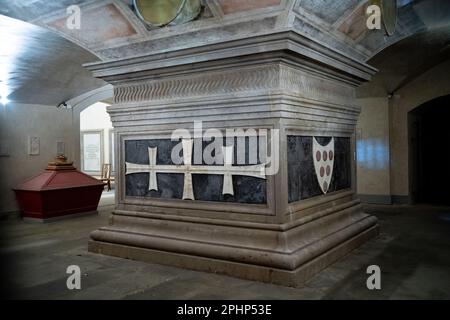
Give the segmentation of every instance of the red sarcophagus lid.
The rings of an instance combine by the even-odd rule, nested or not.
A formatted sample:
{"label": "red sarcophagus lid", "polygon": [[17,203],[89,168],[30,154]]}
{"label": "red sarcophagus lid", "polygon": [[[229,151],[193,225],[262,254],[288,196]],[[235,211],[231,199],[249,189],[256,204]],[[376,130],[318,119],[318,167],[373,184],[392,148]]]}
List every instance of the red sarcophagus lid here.
{"label": "red sarcophagus lid", "polygon": [[46,170],[40,174],[26,181],[16,188],[14,190],[24,217],[44,220],[79,213],[95,212],[96,210],[105,184],[98,180],[77,170],[64,156],[58,156],[55,162],[50,162]]}

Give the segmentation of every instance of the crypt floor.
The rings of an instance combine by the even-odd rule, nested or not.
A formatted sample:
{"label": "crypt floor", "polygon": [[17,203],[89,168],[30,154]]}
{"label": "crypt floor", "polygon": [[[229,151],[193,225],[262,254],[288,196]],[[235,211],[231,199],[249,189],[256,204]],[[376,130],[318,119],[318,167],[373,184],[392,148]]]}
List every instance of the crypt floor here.
{"label": "crypt floor", "polygon": [[[304,288],[291,288],[237,279],[219,275],[199,272],[94,254],[87,252],[87,244],[89,232],[107,223],[112,201],[107,197],[102,200],[99,215],[74,218],[46,224],[31,224],[16,220],[4,221],[0,223],[2,242],[0,249],[2,287],[7,298],[32,299],[450,299],[450,212],[450,208],[423,206],[370,206],[365,209],[380,218],[381,234],[311,279]],[[366,267],[373,264],[380,265],[382,290],[369,291],[366,286]],[[66,285],[66,268],[70,265],[79,265],[82,271],[81,290],[67,290]]]}

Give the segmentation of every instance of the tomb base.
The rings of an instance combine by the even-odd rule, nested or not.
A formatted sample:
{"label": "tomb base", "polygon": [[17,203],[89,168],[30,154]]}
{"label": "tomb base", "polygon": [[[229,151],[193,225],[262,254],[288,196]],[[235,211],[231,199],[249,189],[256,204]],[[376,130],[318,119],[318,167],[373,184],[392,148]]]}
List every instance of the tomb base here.
{"label": "tomb base", "polygon": [[[117,198],[110,225],[92,232],[88,250],[94,252],[228,275],[290,286],[300,286],[313,275],[378,233],[377,219],[364,213],[355,194],[355,129],[359,111],[354,99],[355,87],[368,80],[375,71],[369,66],[302,36],[288,31],[229,42],[88,65],[94,75],[114,84],[114,104],[108,108],[115,131],[115,158]],[[213,142],[220,146],[213,155],[224,154],[222,163],[209,163],[202,157],[213,145],[207,134],[216,135]],[[242,156],[244,164],[234,160],[233,155]],[[196,134],[196,125],[201,121],[200,137]],[[231,139],[222,142],[218,134]],[[202,139],[198,149],[194,146],[198,139]],[[183,137],[173,136],[182,129]],[[240,149],[238,140],[246,139]],[[260,150],[269,151],[261,157]],[[200,153],[201,162],[194,161]],[[174,161],[173,154],[181,156]]]}
{"label": "tomb base", "polygon": [[287,223],[278,225],[272,224],[244,223],[195,218],[178,219],[180,217],[116,210],[112,216],[112,225],[92,232],[88,251],[124,258],[172,266],[233,276],[241,278],[289,286],[301,286],[315,274],[378,234],[377,218],[362,212],[360,204],[356,201],[351,201],[336,207],[310,215],[293,223]]}

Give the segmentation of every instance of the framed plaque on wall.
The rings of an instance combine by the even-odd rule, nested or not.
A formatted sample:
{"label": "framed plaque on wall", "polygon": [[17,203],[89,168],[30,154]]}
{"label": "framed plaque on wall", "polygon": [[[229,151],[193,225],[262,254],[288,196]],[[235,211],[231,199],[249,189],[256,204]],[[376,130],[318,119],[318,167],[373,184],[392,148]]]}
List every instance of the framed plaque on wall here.
{"label": "framed plaque on wall", "polygon": [[81,131],[81,153],[82,171],[92,173],[97,173],[101,172],[101,168],[103,161],[104,156],[103,153],[103,131]]}

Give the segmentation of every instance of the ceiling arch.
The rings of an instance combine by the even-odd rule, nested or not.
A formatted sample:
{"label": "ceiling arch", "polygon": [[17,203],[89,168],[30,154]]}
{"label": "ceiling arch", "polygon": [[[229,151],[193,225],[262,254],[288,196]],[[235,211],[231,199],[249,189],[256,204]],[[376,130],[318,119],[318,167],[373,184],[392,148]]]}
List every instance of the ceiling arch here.
{"label": "ceiling arch", "polygon": [[[227,38],[249,33],[268,32],[278,29],[290,28],[325,43],[358,59],[367,61],[385,48],[414,34],[450,26],[450,0],[397,0],[398,8],[398,17],[397,30],[393,36],[387,37],[382,30],[367,30],[365,9],[373,0],[250,0],[246,1],[228,0],[202,0],[204,9],[200,17],[196,20],[181,26],[170,26],[162,28],[152,28],[144,25],[134,13],[131,0],[65,0],[57,1],[35,0],[5,1],[0,8],[0,14],[5,15],[51,29],[104,60],[124,57],[133,53],[132,50],[139,45],[154,50],[168,50],[185,42],[191,42],[200,35],[209,41],[223,41]],[[74,4],[80,6],[82,15],[80,30],[71,30],[66,27],[67,7]],[[229,25],[239,25],[237,31]],[[219,38],[210,36],[215,31]],[[175,41],[163,41],[172,37]],[[221,33],[220,29],[228,29]],[[152,45],[142,45],[150,42]],[[159,45],[153,44],[160,41]]]}
{"label": "ceiling arch", "polygon": [[[57,64],[69,60],[79,64],[96,60],[112,60],[139,55],[176,50],[186,47],[214,43],[254,35],[289,29],[320,42],[357,60],[371,64],[381,69],[381,74],[373,79],[376,82],[381,80],[385,90],[392,92],[418,74],[447,57],[446,39],[450,38],[447,30],[450,30],[450,0],[398,0],[398,18],[397,29],[393,36],[387,37],[382,30],[368,30],[365,25],[366,19],[365,10],[372,0],[249,0],[244,2],[235,0],[202,0],[203,10],[199,18],[183,25],[169,26],[162,28],[154,28],[144,25],[134,13],[131,0],[63,0],[57,1],[35,0],[22,0],[20,1],[1,1],[0,14],[31,23],[44,28],[48,31],[42,43],[50,39],[49,44],[60,43],[52,51],[59,52],[53,73],[68,67]],[[71,5],[78,5],[81,10],[81,30],[68,30],[66,23],[68,17],[67,8]],[[69,40],[61,47],[63,42],[53,41],[55,33]],[[420,58],[416,49],[422,47],[421,55],[427,60],[418,66],[417,62]],[[408,70],[388,75],[382,70],[397,70],[401,69]],[[62,100],[67,94],[60,85],[61,93],[54,95]],[[61,79],[66,86],[69,81],[62,73]],[[428,57],[428,52],[439,52],[436,57]],[[25,90],[38,93],[33,87],[25,86]],[[404,66],[395,65],[393,56],[398,60]],[[42,94],[42,102],[48,104],[49,100]],[[24,77],[16,69],[16,76]],[[71,41],[75,49],[71,50]]]}
{"label": "ceiling arch", "polygon": [[82,64],[98,59],[96,56],[71,42],[46,29],[21,21],[0,15],[0,41],[2,45],[0,49],[0,96],[6,98],[12,102],[28,104],[57,105],[71,98],[104,85],[104,81],[92,77],[91,73],[83,68]]}
{"label": "ceiling arch", "polygon": [[374,55],[367,63],[377,68],[380,71],[373,77],[371,82],[364,85],[358,89],[358,96],[362,97],[367,96],[382,96],[393,95],[415,79],[429,70],[434,68],[439,65],[449,65],[444,63],[450,60],[450,28],[445,27],[425,31],[411,35],[395,43]]}

